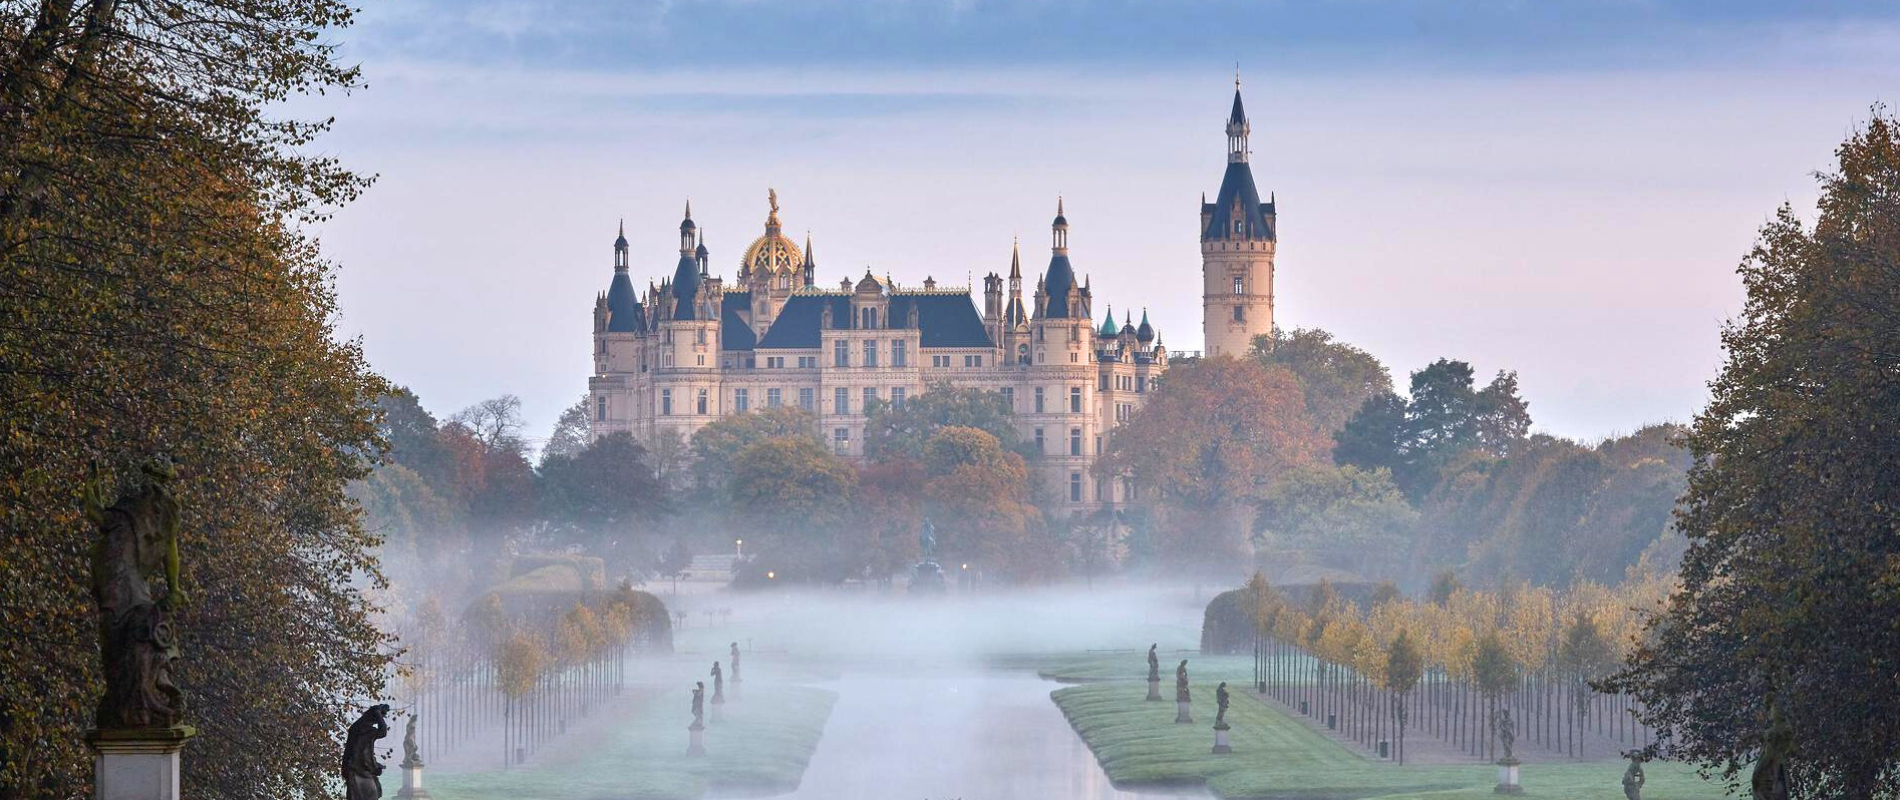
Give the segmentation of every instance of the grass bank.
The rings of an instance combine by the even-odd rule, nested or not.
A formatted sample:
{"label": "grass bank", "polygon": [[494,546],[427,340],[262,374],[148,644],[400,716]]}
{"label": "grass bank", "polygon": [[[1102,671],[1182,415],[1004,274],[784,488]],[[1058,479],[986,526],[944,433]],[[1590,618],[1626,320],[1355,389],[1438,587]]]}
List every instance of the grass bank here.
{"label": "grass bank", "polygon": [[[1491,766],[1399,766],[1366,760],[1271,706],[1235,691],[1228,714],[1232,755],[1211,754],[1215,683],[1196,680],[1193,686],[1195,724],[1174,724],[1174,702],[1144,702],[1145,688],[1141,683],[1092,683],[1056,690],[1051,696],[1119,789],[1203,786],[1222,800],[1495,800],[1496,769]],[[1527,796],[1576,800],[1622,800],[1621,762],[1522,766],[1520,779]],[[1683,765],[1653,764],[1646,769],[1648,781],[1642,793],[1645,800],[1713,800],[1727,796],[1720,783],[1707,782]]]}
{"label": "grass bank", "polygon": [[[1033,669],[1041,678],[1065,683],[1083,683],[1107,681],[1126,681],[1145,682],[1147,675],[1146,650],[1131,650],[1023,655],[991,659],[991,666],[1008,669]],[[1202,655],[1196,652],[1163,650],[1158,653],[1163,688],[1171,698],[1175,669],[1181,659],[1188,659],[1190,676],[1197,683],[1202,680],[1231,682],[1236,689],[1252,681],[1253,660],[1251,655]]]}
{"label": "grass bank", "polygon": [[[748,680],[742,699],[725,705],[719,722],[709,723],[704,733],[706,757],[686,758],[688,702],[685,692],[647,695],[627,705],[609,731],[592,742],[571,744],[536,765],[512,770],[427,776],[426,786],[437,800],[696,800],[710,793],[722,795],[766,795],[790,792],[798,786],[836,700],[836,693],[816,688],[779,685],[756,685]],[[401,774],[392,764],[384,777],[389,796],[393,796]]]}

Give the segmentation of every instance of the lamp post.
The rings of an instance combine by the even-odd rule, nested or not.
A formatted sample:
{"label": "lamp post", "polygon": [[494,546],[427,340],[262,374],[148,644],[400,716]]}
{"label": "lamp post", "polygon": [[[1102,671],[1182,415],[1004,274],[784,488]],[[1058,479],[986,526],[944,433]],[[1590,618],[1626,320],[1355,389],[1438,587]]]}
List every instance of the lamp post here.
{"label": "lamp post", "polygon": [[735,539],[735,556],[741,558],[743,557],[743,539]]}

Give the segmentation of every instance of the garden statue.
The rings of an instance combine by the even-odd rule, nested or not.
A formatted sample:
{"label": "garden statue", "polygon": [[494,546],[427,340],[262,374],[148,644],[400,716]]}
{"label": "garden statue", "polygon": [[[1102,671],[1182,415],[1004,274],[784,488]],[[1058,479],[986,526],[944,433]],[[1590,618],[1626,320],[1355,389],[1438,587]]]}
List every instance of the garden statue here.
{"label": "garden statue", "polygon": [[1221,682],[1216,688],[1217,714],[1215,725],[1216,729],[1226,729],[1226,724],[1224,720],[1224,716],[1229,707],[1230,697],[1226,682]]}
{"label": "garden statue", "polygon": [[934,525],[927,516],[922,522],[920,533],[920,559],[913,569],[913,576],[908,589],[913,593],[939,595],[947,592],[946,579],[941,568],[935,561],[936,534]]}
{"label": "garden statue", "polygon": [[1176,673],[1176,684],[1177,716],[1175,722],[1179,724],[1190,723],[1194,721],[1191,714],[1191,699],[1187,673],[1187,660],[1183,659],[1178,666]]}
{"label": "garden statue", "polygon": [[719,662],[715,661],[711,669],[710,674],[713,679],[714,685],[714,690],[711,702],[714,705],[721,705],[725,702],[723,690],[724,684],[723,676]]}
{"label": "garden statue", "polygon": [[692,703],[691,708],[694,718],[692,723],[688,726],[689,734],[689,746],[686,753],[690,757],[698,757],[706,755],[703,743],[704,717],[704,682],[696,682],[692,695]]}
{"label": "garden statue", "polygon": [[425,766],[419,755],[419,748],[417,738],[417,731],[419,720],[419,714],[412,712],[408,715],[403,743],[405,756],[400,766],[405,769],[419,768]]}
{"label": "garden statue", "polygon": [[1514,735],[1515,730],[1509,709],[1497,709],[1494,713],[1494,728],[1503,754],[1498,763],[1503,764],[1517,763],[1513,755]]}
{"label": "garden statue", "polygon": [[1632,757],[1621,781],[1626,800],[1641,800],[1641,789],[1646,779],[1640,759]]}
{"label": "garden statue", "polygon": [[738,683],[742,681],[740,666],[740,652],[736,640],[730,644],[730,659],[732,678],[733,683]]}
{"label": "garden statue", "polygon": [[1147,654],[1148,672],[1148,680],[1152,682],[1159,682],[1158,665],[1158,659],[1156,649],[1159,644],[1152,644]]}
{"label": "garden statue", "polygon": [[1767,705],[1769,727],[1765,733],[1751,778],[1751,800],[1786,800],[1789,796],[1789,787],[1786,764],[1793,747],[1793,731],[1781,713],[1777,700],[1771,697]]}
{"label": "garden statue", "polygon": [[[102,731],[178,726],[186,704],[170,677],[170,665],[178,656],[177,638],[169,616],[185,603],[178,550],[179,508],[168,484],[177,474],[169,459],[159,457],[142,466],[138,485],[118,498],[110,507],[105,505],[105,487],[96,470],[84,490],[85,513],[99,532],[92,551],[92,591],[97,607],[105,692],[95,711],[95,726]],[[157,574],[164,578],[166,595],[155,603],[149,580]]]}
{"label": "garden statue", "polygon": [[342,763],[342,774],[348,800],[380,800],[383,794],[379,778],[385,768],[375,760],[376,742],[386,736],[389,730],[386,717],[390,707],[386,704],[376,704],[365,711],[348,729]]}

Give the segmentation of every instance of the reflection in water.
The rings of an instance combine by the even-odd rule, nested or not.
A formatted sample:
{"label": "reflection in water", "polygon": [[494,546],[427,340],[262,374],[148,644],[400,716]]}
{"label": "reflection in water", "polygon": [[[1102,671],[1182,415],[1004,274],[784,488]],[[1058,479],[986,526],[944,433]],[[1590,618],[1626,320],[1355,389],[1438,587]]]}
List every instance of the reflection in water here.
{"label": "reflection in water", "polygon": [[1101,800],[1142,798],[1150,794],[1116,791],[1090,753],[1047,695],[1059,686],[1026,673],[967,670],[918,672],[908,667],[880,663],[872,672],[851,672],[824,685],[840,695],[799,791],[788,797],[833,800]]}

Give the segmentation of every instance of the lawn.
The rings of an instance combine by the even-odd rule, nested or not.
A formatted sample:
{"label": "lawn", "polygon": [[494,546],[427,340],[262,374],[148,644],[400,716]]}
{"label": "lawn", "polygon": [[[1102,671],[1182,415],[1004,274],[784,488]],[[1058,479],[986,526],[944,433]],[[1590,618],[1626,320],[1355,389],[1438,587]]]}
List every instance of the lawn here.
{"label": "lawn", "polygon": [[[764,795],[790,792],[798,786],[836,699],[836,694],[819,688],[747,683],[742,699],[723,706],[721,721],[709,723],[704,733],[706,757],[686,758],[688,716],[685,699],[676,693],[642,699],[600,741],[559,751],[540,765],[514,770],[429,776],[425,785],[438,800],[595,800],[609,796],[618,800],[696,800],[710,793],[725,795]],[[385,775],[385,783],[401,779],[393,766]]]}
{"label": "lawn", "polygon": [[[1118,787],[1126,790],[1204,785],[1222,800],[1354,800],[1361,797],[1388,800],[1495,800],[1496,767],[1479,764],[1464,766],[1399,766],[1369,761],[1317,733],[1295,719],[1251,697],[1234,691],[1228,717],[1233,754],[1212,755],[1212,724],[1215,714],[1214,683],[1196,680],[1193,686],[1195,724],[1174,724],[1174,702],[1145,702],[1141,683],[1092,683],[1056,690],[1051,696]],[[1522,766],[1520,779],[1527,796],[1581,800],[1621,800],[1622,762]],[[1689,767],[1654,763],[1646,768],[1645,800],[1711,800],[1727,796],[1721,784],[1702,781]]]}

